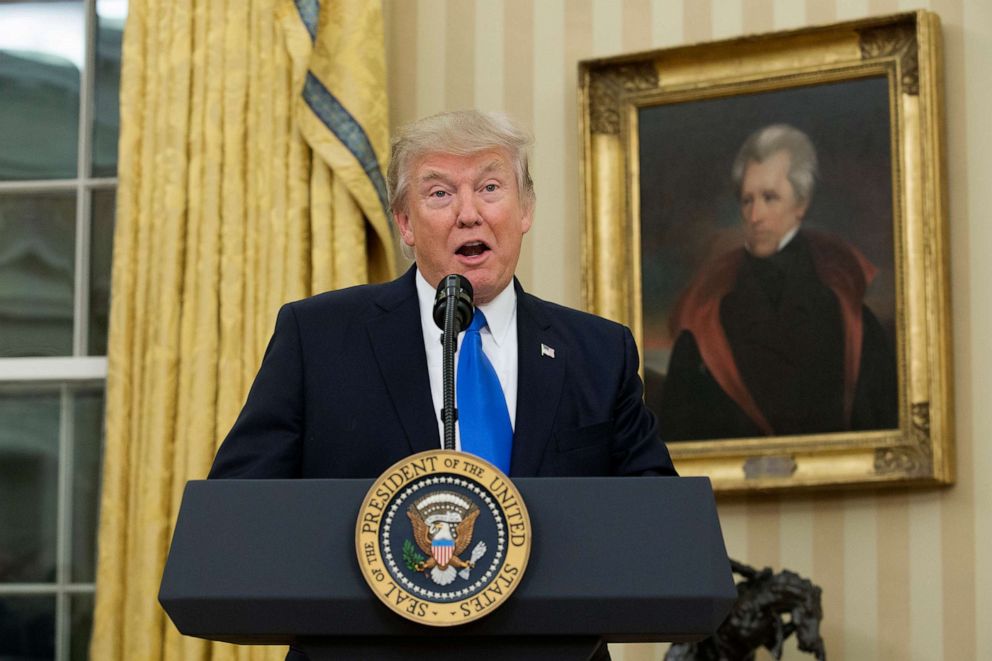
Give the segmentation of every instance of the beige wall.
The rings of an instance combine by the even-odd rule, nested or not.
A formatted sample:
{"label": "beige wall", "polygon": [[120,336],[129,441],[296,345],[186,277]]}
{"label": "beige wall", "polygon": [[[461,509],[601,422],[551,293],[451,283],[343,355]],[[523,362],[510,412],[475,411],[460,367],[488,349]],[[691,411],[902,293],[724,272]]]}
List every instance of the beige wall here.
{"label": "beige wall", "polygon": [[[992,347],[992,259],[992,134],[987,118],[992,109],[992,2],[988,0],[506,0],[385,0],[391,122],[395,125],[440,110],[471,107],[509,111],[536,134],[533,162],[538,201],[537,218],[518,270],[526,288],[541,296],[580,308],[580,240],[576,64],[579,59],[924,8],[938,12],[944,24],[949,175],[958,466],[958,484],[949,490],[833,493],[720,502],[720,511],[730,555],[754,565],[792,568],[824,587],[826,646],[832,660],[915,659],[992,660],[992,477],[992,376]],[[623,661],[662,658],[662,646],[636,645],[614,649],[614,657]],[[791,643],[785,659],[802,659]]]}

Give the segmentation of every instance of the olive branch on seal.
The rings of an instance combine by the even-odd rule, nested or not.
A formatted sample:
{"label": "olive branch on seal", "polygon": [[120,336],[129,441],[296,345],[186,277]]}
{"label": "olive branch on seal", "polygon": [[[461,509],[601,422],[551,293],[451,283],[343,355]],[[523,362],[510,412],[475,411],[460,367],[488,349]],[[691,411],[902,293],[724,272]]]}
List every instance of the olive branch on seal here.
{"label": "olive branch on seal", "polygon": [[415,545],[410,539],[406,539],[403,544],[402,552],[404,564],[411,571],[417,571],[417,566],[423,566],[423,564],[427,559],[417,551]]}

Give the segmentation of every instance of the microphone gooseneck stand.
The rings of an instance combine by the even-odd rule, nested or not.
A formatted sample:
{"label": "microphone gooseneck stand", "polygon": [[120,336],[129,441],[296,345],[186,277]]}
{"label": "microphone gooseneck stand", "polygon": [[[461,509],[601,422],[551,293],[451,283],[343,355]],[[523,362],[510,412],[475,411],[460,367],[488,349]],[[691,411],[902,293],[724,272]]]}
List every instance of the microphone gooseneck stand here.
{"label": "microphone gooseneck stand", "polygon": [[441,415],[443,426],[443,449],[451,452],[456,449],[455,436],[455,425],[458,416],[455,404],[455,369],[454,360],[457,347],[457,335],[469,325],[474,314],[472,285],[464,276],[453,274],[443,278],[437,289],[433,314],[435,321],[442,329],[442,378],[443,390]]}
{"label": "microphone gooseneck stand", "polygon": [[443,360],[442,365],[443,387],[443,398],[442,417],[444,438],[443,439],[443,448],[448,451],[454,451],[456,446],[455,441],[455,424],[457,420],[457,410],[455,406],[454,373],[454,360],[457,349],[456,312],[455,305],[449,304],[445,309],[444,324],[442,338],[442,348]]}

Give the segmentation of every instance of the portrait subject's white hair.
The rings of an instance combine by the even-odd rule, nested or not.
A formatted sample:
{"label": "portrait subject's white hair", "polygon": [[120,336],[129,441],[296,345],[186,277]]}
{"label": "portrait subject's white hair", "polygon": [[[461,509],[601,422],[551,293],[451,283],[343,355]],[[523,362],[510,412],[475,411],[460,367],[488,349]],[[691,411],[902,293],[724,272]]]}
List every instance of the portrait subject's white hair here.
{"label": "portrait subject's white hair", "polygon": [[747,164],[753,161],[760,163],[780,151],[784,151],[790,155],[788,178],[797,200],[808,203],[813,194],[818,173],[818,161],[815,148],[807,135],[789,124],[775,124],[767,126],[752,133],[740,148],[732,168],[732,177],[737,193],[739,194]]}

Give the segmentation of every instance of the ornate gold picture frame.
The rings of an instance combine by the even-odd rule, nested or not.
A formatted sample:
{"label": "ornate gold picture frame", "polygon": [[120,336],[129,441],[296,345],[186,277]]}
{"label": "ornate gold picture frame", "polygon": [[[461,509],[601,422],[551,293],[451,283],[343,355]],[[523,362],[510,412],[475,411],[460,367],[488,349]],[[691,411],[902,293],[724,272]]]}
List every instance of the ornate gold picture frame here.
{"label": "ornate gold picture frame", "polygon": [[[630,325],[642,350],[646,400],[655,412],[681,475],[708,475],[719,492],[853,485],[933,485],[953,482],[953,429],[949,278],[943,159],[940,25],[936,14],[922,11],[847,23],[580,62],[580,112],[584,209],[583,294],[588,310]],[[799,233],[774,234],[775,222],[787,228],[790,217]],[[772,138],[786,134],[800,136],[783,148]],[[812,145],[812,158],[800,155],[799,143]],[[746,150],[760,144],[772,144],[766,154]],[[811,176],[793,175],[801,159]],[[775,154],[782,152],[785,165],[775,171]]]}

